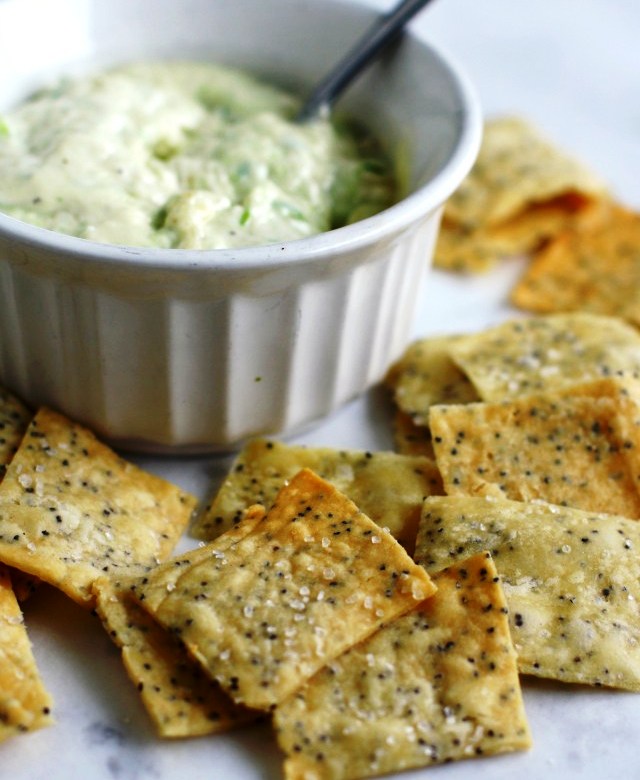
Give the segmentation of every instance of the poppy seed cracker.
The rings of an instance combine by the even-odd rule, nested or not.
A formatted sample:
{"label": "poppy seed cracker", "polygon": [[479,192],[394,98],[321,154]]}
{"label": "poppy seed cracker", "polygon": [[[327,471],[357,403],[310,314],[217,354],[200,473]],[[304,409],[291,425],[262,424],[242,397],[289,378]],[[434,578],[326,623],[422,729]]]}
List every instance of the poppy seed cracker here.
{"label": "poppy seed cracker", "polygon": [[285,779],[290,780],[352,780],[457,760],[529,748],[530,738],[520,690],[515,652],[510,639],[506,605],[491,556],[484,552],[433,575],[438,588],[436,594],[336,659],[277,707],[273,716],[279,742],[285,753]]}
{"label": "poppy seed cracker", "polygon": [[196,500],[175,486],[123,460],[83,427],[48,409],[41,409],[32,421],[0,485],[0,560],[57,587],[79,603],[91,605],[91,582],[104,574],[121,574],[124,569],[143,570],[154,565],[169,554],[189,520]]}
{"label": "poppy seed cracker", "polygon": [[257,506],[250,509],[241,523],[217,539],[214,545],[198,547],[164,562],[150,570],[142,577],[128,576],[118,580],[102,578],[93,583],[92,588],[96,597],[96,610],[110,637],[121,650],[123,662],[128,675],[135,685],[159,735],[163,737],[189,737],[224,732],[256,719],[256,713],[234,703],[218,684],[211,680],[178,639],[159,625],[144,606],[152,607],[160,603],[166,594],[172,590],[185,567],[228,549],[260,522],[266,512],[263,507]]}
{"label": "poppy seed cracker", "polygon": [[360,512],[352,502],[308,469],[303,469],[282,488],[264,520],[251,532],[226,552],[188,568],[153,613],[160,623],[177,635],[214,678],[240,703],[258,709],[271,709],[329,661],[377,629],[382,623],[407,611],[436,590],[423,568],[416,565],[393,537]]}
{"label": "poppy seed cracker", "polygon": [[523,118],[505,116],[487,120],[477,160],[467,176],[445,205],[442,228],[435,251],[434,262],[436,266],[457,272],[478,273],[487,271],[502,257],[530,252],[538,247],[541,242],[568,226],[589,224],[598,217],[600,204],[609,199],[604,184],[585,166],[552,143]]}
{"label": "poppy seed cracker", "polygon": [[198,538],[209,540],[230,527],[240,519],[247,506],[257,503],[269,508],[284,482],[303,468],[309,468],[346,495],[377,524],[385,528],[409,550],[413,549],[422,500],[428,495],[442,491],[439,475],[432,461],[420,456],[401,455],[395,452],[346,450],[325,447],[295,446],[272,440],[257,439],[250,442],[240,452],[215,497],[199,518],[192,532]]}
{"label": "poppy seed cracker", "polygon": [[434,407],[430,415],[436,460],[442,475],[446,493],[452,495],[493,496],[525,501],[543,500],[593,511],[606,511],[640,519],[640,414],[634,396],[626,393],[624,380],[602,380],[562,393],[530,396],[500,403]]}
{"label": "poppy seed cracker", "polygon": [[438,240],[434,262],[437,267],[464,274],[480,274],[489,271],[499,260],[524,254],[529,255],[540,251],[548,241],[570,229],[577,231],[595,228],[605,220],[608,204],[606,200],[589,200],[578,194],[569,192],[540,204],[530,204],[524,211],[497,224],[473,226],[455,223],[445,216]]}
{"label": "poppy seed cracker", "polygon": [[465,336],[454,335],[424,338],[412,343],[390,370],[386,378],[386,383],[393,393],[393,399],[399,410],[409,416],[416,425],[428,427],[429,408],[436,404],[446,404],[469,403],[480,399],[476,390],[466,375],[453,361],[450,354],[450,347]]}
{"label": "poppy seed cracker", "polygon": [[156,609],[168,593],[174,589],[185,568],[198,564],[210,558],[217,558],[224,553],[255,528],[264,518],[266,511],[262,505],[255,505],[248,508],[238,523],[208,544],[200,546],[163,562],[151,569],[142,576],[129,579],[131,591],[141,604],[151,612]]}
{"label": "poppy seed cracker", "polygon": [[[13,457],[33,416],[32,412],[15,396],[0,386],[0,481],[4,475],[7,466]],[[34,591],[38,584],[38,579],[15,569],[10,572],[11,581],[16,597],[19,602],[25,601]]]}
{"label": "poppy seed cracker", "polygon": [[485,124],[485,131],[478,157],[470,173],[447,203],[445,209],[446,218],[456,223],[469,226],[498,225],[526,211],[531,205],[548,203],[566,194],[579,194],[584,200],[600,199],[607,191],[602,180],[580,162],[560,149],[524,118],[512,116],[490,118]]}
{"label": "poppy seed cracker", "polygon": [[511,296],[512,303],[520,308],[539,313],[579,311],[622,317],[640,326],[640,214],[613,204],[604,220],[590,230],[567,230],[556,237],[539,251],[513,290]]}
{"label": "poppy seed cracker", "polygon": [[132,592],[128,578],[121,582],[104,578],[92,583],[96,597],[96,610],[111,638],[121,649],[123,663],[129,677],[135,685],[144,705],[154,724],[159,736],[167,738],[193,737],[224,732],[256,719],[257,714],[235,704],[189,655],[183,645],[165,630],[142,608]]}
{"label": "poppy seed cracker", "polygon": [[614,376],[640,377],[640,332],[621,319],[580,312],[575,312],[510,320],[476,334],[470,334],[450,345],[449,354],[474,385],[482,401],[500,401],[534,393],[566,388],[592,380]]}
{"label": "poppy seed cracker", "polygon": [[640,545],[640,523],[626,518],[546,504],[464,497],[433,497],[425,500],[415,558],[432,573],[486,549],[491,552],[498,570],[509,608],[510,626],[521,672],[568,682],[640,690],[640,564],[638,560]]}

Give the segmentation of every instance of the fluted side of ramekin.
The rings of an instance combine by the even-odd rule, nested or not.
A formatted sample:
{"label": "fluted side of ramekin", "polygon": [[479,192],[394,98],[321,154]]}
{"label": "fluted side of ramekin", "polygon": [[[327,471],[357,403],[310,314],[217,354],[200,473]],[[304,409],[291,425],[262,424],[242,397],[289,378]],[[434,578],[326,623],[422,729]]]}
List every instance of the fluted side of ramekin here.
{"label": "fluted side of ramekin", "polygon": [[0,376],[13,391],[34,404],[45,403],[61,410],[119,444],[149,450],[197,451],[229,448],[249,436],[292,431],[325,416],[378,381],[406,343],[417,299],[427,271],[439,215],[435,212],[391,239],[359,251],[365,254],[345,266],[328,264],[321,273],[282,272],[282,283],[246,285],[241,291],[214,299],[155,296],[146,289],[143,272],[137,285],[101,285],[59,278],[36,264],[0,263],[0,300],[12,302],[0,308]]}
{"label": "fluted side of ramekin", "polygon": [[[480,144],[481,112],[471,86],[453,62],[408,30],[401,44],[362,74],[343,97],[339,107],[384,141],[398,166],[406,196],[380,213],[356,223],[298,241],[232,250],[175,250],[100,244],[44,230],[0,214],[0,382],[33,406],[47,404],[88,425],[114,443],[141,450],[175,452],[230,450],[255,434],[289,434],[324,417],[377,382],[406,345],[430,261],[442,206],[470,169]],[[9,104],[55,74],[72,73],[124,60],[161,57],[211,59],[244,68],[278,84],[306,91],[378,16],[373,6],[348,0],[236,0],[232,3],[170,0],[76,0],[83,13],[64,17],[64,35],[51,35],[52,50],[40,51],[40,38],[29,36],[22,16],[9,13],[3,18],[5,38],[19,40],[20,46],[3,48],[0,58],[11,77],[0,84],[0,106]]]}

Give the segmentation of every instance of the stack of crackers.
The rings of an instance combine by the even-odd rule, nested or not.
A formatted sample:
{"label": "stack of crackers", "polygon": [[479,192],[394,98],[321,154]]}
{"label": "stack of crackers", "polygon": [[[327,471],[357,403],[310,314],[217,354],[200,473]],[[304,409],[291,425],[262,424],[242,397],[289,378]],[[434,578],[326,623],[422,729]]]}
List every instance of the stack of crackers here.
{"label": "stack of crackers", "polygon": [[200,545],[171,558],[193,515],[197,500],[177,487],[125,461],[83,427],[46,407],[33,413],[12,395],[0,390],[0,740],[51,724],[53,701],[37,668],[20,606],[43,581],[100,616],[161,738],[208,736],[268,717],[283,753],[287,780],[349,780],[529,748],[530,737],[520,685],[522,673],[572,683],[640,691],[640,333],[640,217],[612,200],[605,185],[581,163],[563,154],[522,119],[504,118],[489,122],[477,164],[446,206],[434,264],[470,274],[488,270],[503,256],[528,254],[534,259],[511,294],[514,304],[537,313],[478,332],[426,338],[412,344],[386,377],[394,402],[395,452],[371,452],[305,447],[258,439],[245,445],[213,499],[201,508],[189,530]]}
{"label": "stack of crackers", "polygon": [[296,447],[261,439],[245,446],[213,501],[203,507],[191,532],[203,542],[182,555],[167,558],[193,512],[194,498],[120,458],[84,428],[47,408],[31,415],[10,397],[20,410],[5,460],[6,470],[0,488],[0,559],[3,567],[1,604],[9,630],[0,635],[7,684],[1,693],[2,737],[51,724],[53,703],[38,672],[12,584],[17,575],[57,587],[76,602],[96,611],[113,641],[121,648],[123,663],[161,737],[193,737],[217,733],[270,717],[284,756],[286,778],[360,778],[459,759],[523,749],[530,745],[504,591],[489,551],[483,550],[430,573],[412,558],[424,497],[443,493],[441,476],[433,461],[422,456]]}
{"label": "stack of crackers", "polygon": [[579,312],[515,319],[477,333],[424,339],[413,344],[387,376],[396,408],[396,443],[400,452],[423,452],[434,461],[443,481],[443,496],[429,496],[423,504],[414,558],[432,573],[481,551],[489,551],[495,562],[510,611],[510,628],[521,672],[567,682],[640,690],[640,569],[637,556],[640,540],[640,333],[622,319]]}
{"label": "stack of crackers", "polygon": [[216,495],[197,518],[191,532],[209,542],[185,565],[182,558],[163,565],[133,586],[138,600],[160,624],[176,635],[213,675],[233,702],[270,715],[284,756],[284,777],[352,780],[462,759],[526,749],[530,740],[508,620],[507,602],[491,555],[486,549],[427,573],[413,558],[424,499],[444,492],[436,463],[421,455],[295,446],[272,440],[254,440],[242,449]]}
{"label": "stack of crackers", "polygon": [[[478,333],[425,338],[412,344],[386,377],[395,405],[395,452],[363,452],[289,445],[261,439],[245,445],[213,500],[204,507],[191,531],[216,549],[219,562],[190,576],[168,569],[176,579],[148,580],[149,613],[189,645],[234,700],[264,711],[270,708],[288,778],[359,778],[470,757],[523,749],[531,743],[520,688],[520,674],[565,682],[640,691],[640,569],[636,554],[640,541],[640,333],[620,318],[578,312],[516,319]],[[236,637],[243,633],[256,645],[265,638],[251,620],[262,603],[244,603],[241,586],[220,573],[246,556],[229,555],[227,545],[249,520],[254,536],[274,511],[279,516],[289,485],[297,485],[302,474],[351,501],[378,526],[377,539],[393,537],[430,576],[435,592],[361,639],[279,697],[245,700],[247,682],[230,659],[244,656],[261,671],[264,661],[259,651],[241,651],[239,640],[220,642],[221,629],[209,624],[213,582],[227,581],[226,602],[237,601],[251,618],[247,624],[233,620]],[[303,614],[326,588],[313,576],[296,592],[285,578],[283,592]],[[286,621],[285,604],[270,596],[280,617],[270,623],[260,611],[263,630],[295,639],[299,629]],[[260,561],[255,544],[243,543],[261,571],[280,566],[284,578],[295,571],[293,549],[284,547],[286,560]],[[375,610],[377,601],[358,576],[352,598]],[[321,537],[320,546],[332,551],[340,525],[334,522],[334,531]],[[207,601],[207,606],[193,606],[183,620],[185,600]],[[270,542],[283,551],[283,538],[268,533]],[[319,559],[305,551],[305,559],[316,571]],[[312,500],[298,517],[317,511]],[[341,553],[355,575],[362,569]],[[305,539],[314,546],[320,534],[311,532]],[[271,692],[271,676],[259,683]],[[386,576],[387,556],[379,570]]]}
{"label": "stack of crackers", "polygon": [[16,593],[26,595],[42,580],[99,614],[160,736],[170,738],[212,735],[268,718],[283,753],[284,776],[290,780],[354,780],[452,761],[522,750],[531,744],[521,687],[521,676],[640,691],[640,333],[621,318],[579,312],[518,318],[477,333],[425,338],[411,345],[387,376],[395,408],[396,451],[372,452],[297,446],[260,438],[243,446],[213,498],[195,513],[189,532],[200,545],[170,557],[193,512],[195,498],[123,460],[83,427],[46,408],[32,415],[14,397],[3,395],[4,474],[0,487],[0,604],[6,627],[0,638],[6,684],[0,694],[0,737],[50,724],[53,704],[35,665]]}
{"label": "stack of crackers", "polygon": [[484,138],[476,163],[467,177],[445,206],[442,227],[434,258],[434,266],[451,271],[472,274],[487,272],[506,256],[526,256],[530,262],[512,291],[511,300],[515,306],[536,313],[582,311],[623,317],[637,324],[640,320],[640,214],[616,201],[607,184],[584,164],[562,150],[527,121],[517,117],[499,117],[486,121]]}
{"label": "stack of crackers", "polygon": [[0,456],[3,472],[0,488],[0,652],[2,683],[0,691],[0,739],[52,724],[52,700],[37,669],[19,601],[28,597],[41,581],[51,584],[83,606],[93,608],[96,602],[92,587],[99,578],[115,578],[125,572],[141,575],[167,557],[187,526],[196,500],[175,486],[128,463],[95,438],[91,432],[46,407],[33,414],[16,398],[4,391],[0,393]]}

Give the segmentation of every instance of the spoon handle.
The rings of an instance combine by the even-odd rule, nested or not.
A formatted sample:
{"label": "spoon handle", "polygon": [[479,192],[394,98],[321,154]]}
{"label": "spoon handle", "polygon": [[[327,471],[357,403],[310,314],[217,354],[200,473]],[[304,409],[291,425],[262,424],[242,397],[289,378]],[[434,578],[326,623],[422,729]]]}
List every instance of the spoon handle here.
{"label": "spoon handle", "polygon": [[337,97],[348,84],[359,74],[362,69],[399,35],[407,22],[432,0],[402,0],[388,12],[381,15],[352,48],[324,78],[312,92],[305,102],[297,117],[298,121],[304,121],[311,118],[321,110],[330,108]]}

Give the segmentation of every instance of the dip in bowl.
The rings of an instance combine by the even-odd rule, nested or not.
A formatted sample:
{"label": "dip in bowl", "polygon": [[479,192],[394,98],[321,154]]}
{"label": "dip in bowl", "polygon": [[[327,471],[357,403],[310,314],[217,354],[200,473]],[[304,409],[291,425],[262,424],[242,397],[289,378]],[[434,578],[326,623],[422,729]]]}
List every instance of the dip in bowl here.
{"label": "dip in bowl", "polygon": [[[471,167],[479,146],[481,121],[478,106],[465,78],[449,60],[410,33],[395,50],[368,71],[341,99],[338,110],[368,129],[396,162],[408,194],[374,215],[323,232],[247,246],[208,249],[134,245],[134,240],[106,243],[46,228],[0,213],[0,381],[32,405],[47,404],[90,426],[119,446],[157,452],[195,452],[231,449],[253,434],[287,434],[315,422],[376,383],[407,344],[418,294],[426,278],[442,205]],[[374,9],[335,0],[237,0],[232,4],[207,0],[114,0],[108,4],[84,0],[48,4],[43,0],[6,0],[0,6],[0,64],[15,77],[0,87],[0,114],[57,76],[75,76],[133,62],[172,60],[215,63],[245,71],[302,96],[374,19]],[[34,12],[49,31],[46,44],[28,33]]]}
{"label": "dip in bowl", "polygon": [[211,63],[165,60],[127,64],[78,77],[54,80],[0,119],[0,211],[32,224],[103,243],[182,249],[236,248],[296,240],[356,222],[393,204],[398,189],[391,160],[372,136],[322,111],[309,122],[294,121],[300,103],[290,94],[239,70]]}

